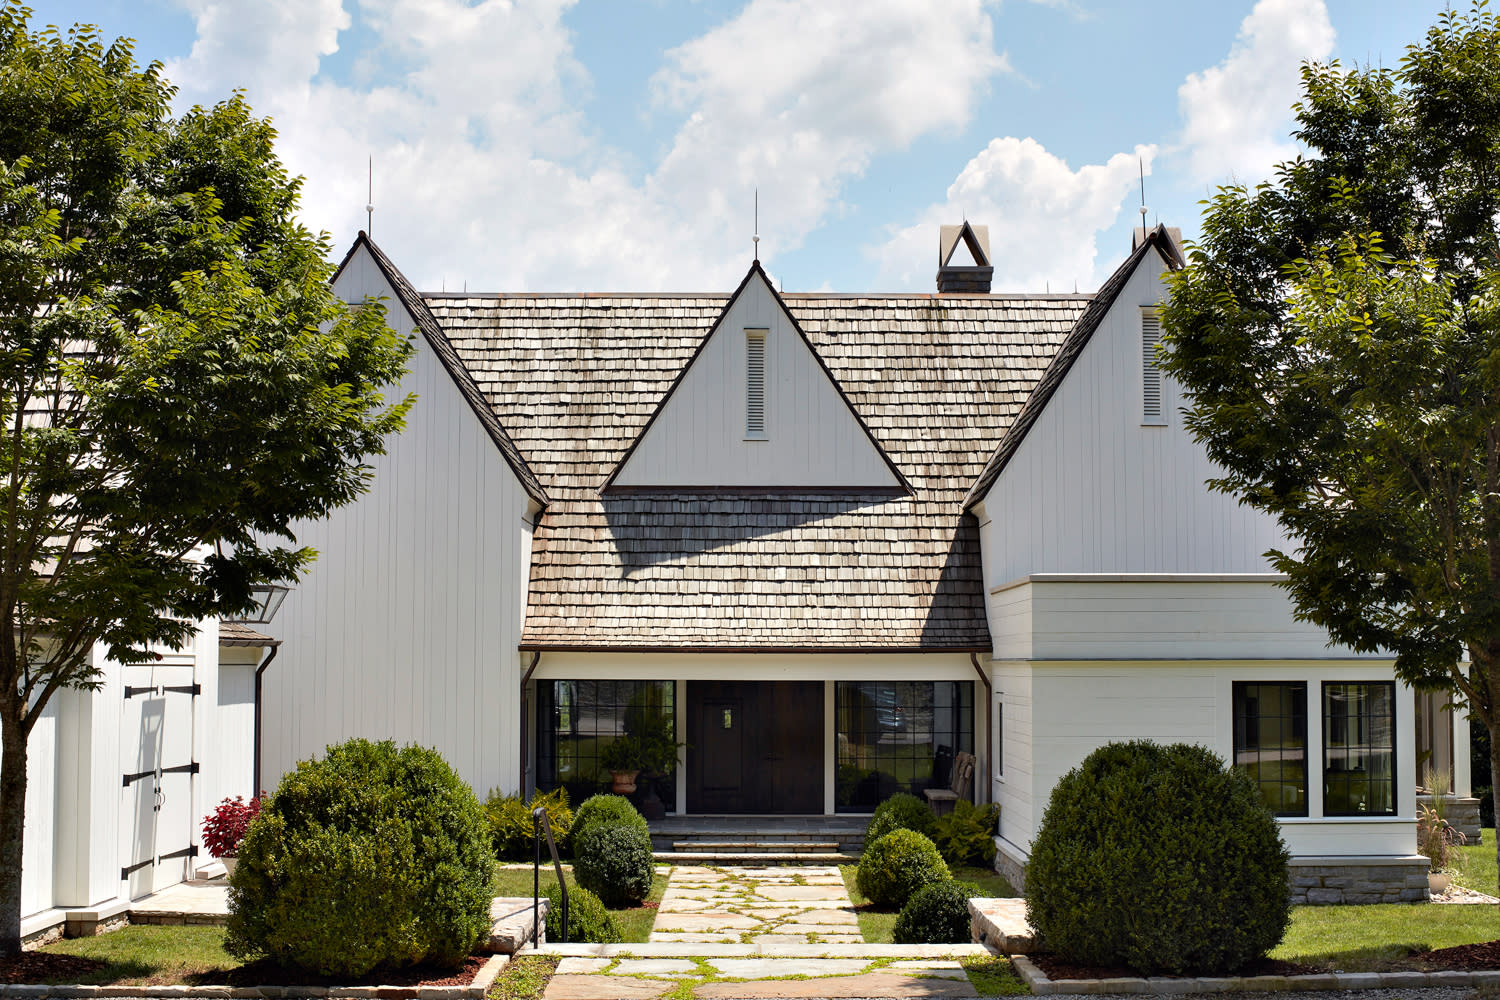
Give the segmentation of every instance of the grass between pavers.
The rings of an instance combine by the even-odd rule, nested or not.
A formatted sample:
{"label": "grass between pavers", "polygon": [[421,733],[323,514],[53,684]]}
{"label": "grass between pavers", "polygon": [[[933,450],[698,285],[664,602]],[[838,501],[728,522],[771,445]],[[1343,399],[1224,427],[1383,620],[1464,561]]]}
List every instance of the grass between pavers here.
{"label": "grass between pavers", "polygon": [[[44,952],[74,955],[106,962],[106,966],[92,975],[68,978],[68,984],[168,985],[190,984],[198,977],[239,967],[241,963],[223,949],[224,928],[215,926],[166,926],[132,925],[98,936],[63,940],[43,947]],[[65,980],[47,979],[42,984],[60,984]]]}
{"label": "grass between pavers", "polygon": [[[610,910],[620,928],[622,943],[643,943],[648,941],[655,922],[657,910],[654,905]],[[534,888],[533,871],[529,866],[524,869],[497,863],[494,872],[494,894],[498,896],[531,897]],[[652,889],[646,902],[659,905],[667,887],[670,870],[669,866],[656,866]],[[556,883],[556,875],[549,862],[541,871],[540,890],[543,895]],[[564,876],[570,890],[576,886],[570,865],[563,865]]]}
{"label": "grass between pavers", "polygon": [[[866,909],[870,901],[859,890],[857,884],[857,864],[839,866],[847,890],[856,908],[861,933],[867,943],[892,943],[894,926],[898,913]],[[1018,895],[1007,881],[991,869],[965,866],[951,869],[954,879],[967,887],[971,896],[1008,898]]]}
{"label": "grass between pavers", "polygon": [[530,955],[511,959],[502,970],[487,994],[488,1000],[540,1000],[560,960],[558,956],[542,955]]}

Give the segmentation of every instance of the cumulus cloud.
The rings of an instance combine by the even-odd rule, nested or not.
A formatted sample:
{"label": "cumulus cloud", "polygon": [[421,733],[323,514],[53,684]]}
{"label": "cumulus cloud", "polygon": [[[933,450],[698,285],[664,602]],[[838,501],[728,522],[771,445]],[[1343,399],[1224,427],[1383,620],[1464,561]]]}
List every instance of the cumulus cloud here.
{"label": "cumulus cloud", "polygon": [[339,0],[184,0],[197,22],[198,39],[189,57],[167,67],[188,100],[223,96],[231,86],[246,86],[255,110],[275,116],[288,168],[307,176],[303,217],[343,243],[364,223],[365,157],[375,155],[375,236],[419,285],[494,289],[723,287],[735,281],[746,264],[745,218],[754,187],[761,188],[765,257],[795,246],[837,206],[845,184],[883,151],[903,148],[925,133],[964,128],[992,76],[1009,70],[1004,54],[996,52],[987,0],[941,0],[942,11],[892,0],[754,0],[730,21],[668,52],[651,85],[651,112],[681,124],[658,162],[636,181],[617,166],[626,159],[594,138],[578,112],[591,81],[574,57],[564,16],[574,0],[359,0],[360,35],[376,37],[374,87],[331,82],[317,71],[352,22]]}
{"label": "cumulus cloud", "polygon": [[1336,36],[1323,0],[1260,0],[1241,24],[1235,45],[1220,64],[1188,76],[1177,92],[1184,125],[1181,135],[1188,175],[1197,183],[1254,182],[1268,177],[1276,163],[1296,156],[1296,147],[1287,138],[1291,106],[1300,96],[1299,65],[1306,60],[1325,61],[1332,52]]}
{"label": "cumulus cloud", "polygon": [[1142,164],[1148,174],[1157,148],[1153,145],[1137,146],[1132,153],[1117,153],[1101,164],[1087,164],[1075,170],[1032,138],[997,137],[965,166],[947,192],[946,201],[928,207],[916,222],[892,232],[888,241],[867,251],[880,264],[879,285],[883,288],[933,289],[939,226],[966,217],[974,223],[989,225],[995,291],[1037,291],[1049,287],[1055,292],[1093,289],[1096,285],[1097,234],[1117,222],[1124,200],[1134,191]]}

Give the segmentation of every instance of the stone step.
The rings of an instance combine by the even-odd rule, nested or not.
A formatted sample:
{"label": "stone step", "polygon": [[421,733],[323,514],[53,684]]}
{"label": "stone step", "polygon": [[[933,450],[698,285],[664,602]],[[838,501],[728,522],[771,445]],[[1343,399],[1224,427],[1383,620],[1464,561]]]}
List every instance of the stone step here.
{"label": "stone step", "polygon": [[693,838],[685,840],[674,840],[671,847],[674,852],[724,853],[815,853],[819,852],[836,853],[841,845],[836,841],[822,841],[724,840],[718,841]]}
{"label": "stone step", "polygon": [[539,940],[544,941],[545,922],[549,904],[547,899],[543,898],[536,901],[537,922],[533,922],[533,901],[531,897],[493,897],[490,912],[492,927],[487,943],[492,954],[513,954],[524,947],[530,947],[533,927],[537,927]]}
{"label": "stone step", "polygon": [[832,864],[857,863],[860,855],[842,852],[715,852],[691,851],[653,851],[653,857],[656,862],[664,864],[723,866],[761,866],[773,864],[826,866]]}
{"label": "stone step", "polygon": [[[770,956],[786,958],[872,958],[913,959],[959,958],[993,954],[981,944],[848,944],[836,943],[806,944],[782,942],[752,943],[670,943],[580,944],[546,943],[536,949],[536,953],[563,956],[592,957],[610,957],[625,955],[642,958],[716,957],[721,958]],[[520,954],[534,953],[528,945]]]}

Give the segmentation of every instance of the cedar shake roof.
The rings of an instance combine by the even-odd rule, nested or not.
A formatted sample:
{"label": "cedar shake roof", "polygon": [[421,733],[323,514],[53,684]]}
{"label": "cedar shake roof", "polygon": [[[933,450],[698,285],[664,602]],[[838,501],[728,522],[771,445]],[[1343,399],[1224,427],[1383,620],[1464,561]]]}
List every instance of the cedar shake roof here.
{"label": "cedar shake roof", "polygon": [[1172,270],[1183,266],[1183,258],[1166,227],[1158,225],[1133,251],[1123,264],[1101,286],[1039,381],[1021,412],[1010,425],[963,503],[965,511],[982,501],[1022,443],[1025,437],[1063,381],[1142,260],[1154,249]]}
{"label": "cedar shake roof", "polygon": [[977,525],[963,510],[964,497],[1091,296],[790,294],[782,301],[869,430],[915,491],[912,496],[858,492],[610,493],[599,492],[723,311],[728,295],[532,294],[449,294],[425,295],[425,305],[551,500],[535,528],[523,649],[674,650],[989,650]]}
{"label": "cedar shake roof", "polygon": [[219,646],[254,647],[273,647],[281,645],[281,641],[258,632],[243,623],[223,621],[219,624]]}

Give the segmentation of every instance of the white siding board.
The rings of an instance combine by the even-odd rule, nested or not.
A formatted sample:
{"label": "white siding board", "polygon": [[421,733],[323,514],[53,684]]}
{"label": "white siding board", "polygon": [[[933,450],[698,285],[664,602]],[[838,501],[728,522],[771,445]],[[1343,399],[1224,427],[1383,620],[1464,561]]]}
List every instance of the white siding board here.
{"label": "white siding board", "polygon": [[[405,432],[388,440],[388,454],[372,458],[373,482],[369,494],[323,521],[297,524],[298,541],[318,549],[319,557],[267,630],[284,641],[277,660],[264,677],[263,781],[270,787],[298,760],[319,755],[327,744],[353,736],[434,746],[481,795],[490,787],[517,788],[519,734],[514,710],[520,681],[518,647],[529,571],[528,496],[426,342],[418,336],[410,374],[392,394],[417,393]],[[336,288],[347,300],[384,296],[391,326],[405,333],[415,327],[364,250],[346,265]]]}
{"label": "white siding board", "polygon": [[[899,482],[764,281],[755,274],[719,324],[613,481],[618,486],[716,486],[899,487]],[[745,329],[766,329],[765,440],[745,440],[746,378]]]}

